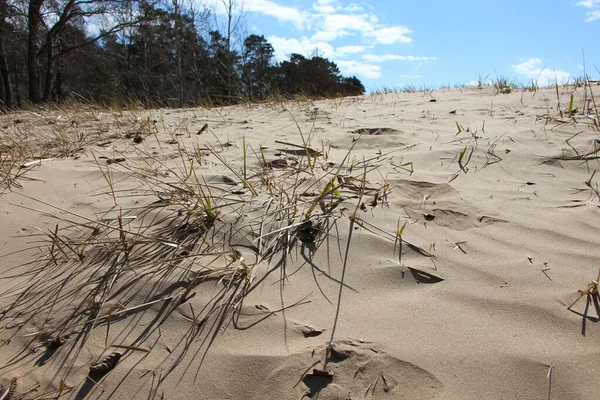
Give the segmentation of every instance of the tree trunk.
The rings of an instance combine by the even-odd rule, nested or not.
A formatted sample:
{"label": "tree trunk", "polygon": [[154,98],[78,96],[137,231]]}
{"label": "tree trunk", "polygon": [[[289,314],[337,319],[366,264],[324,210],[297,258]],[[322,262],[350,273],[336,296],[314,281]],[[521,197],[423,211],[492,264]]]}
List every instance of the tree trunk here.
{"label": "tree trunk", "polygon": [[227,7],[228,14],[227,23],[227,36],[226,40],[227,52],[226,57],[227,55],[227,101],[230,105],[233,103],[231,98],[232,96],[232,83],[231,83],[233,64],[232,66],[231,47],[232,25],[233,14],[234,0],[229,0]]}
{"label": "tree trunk", "polygon": [[12,103],[12,93],[10,80],[10,76],[8,70],[7,62],[5,54],[4,42],[2,32],[0,32],[0,74],[3,85],[4,103],[4,107],[10,108]]}
{"label": "tree trunk", "polygon": [[43,97],[43,101],[47,102],[51,100],[52,91],[54,82],[54,67],[53,40],[54,40],[53,36],[52,31],[47,34],[46,51],[46,73],[44,89]]}
{"label": "tree trunk", "polygon": [[6,105],[5,93],[4,88],[4,81],[1,75],[0,78],[0,111],[4,109],[4,108],[8,108]]}
{"label": "tree trunk", "polygon": [[28,14],[28,27],[29,29],[27,45],[27,66],[28,72],[29,98],[32,103],[40,103],[42,99],[40,95],[40,87],[39,70],[37,50],[37,42],[41,19],[40,10],[44,0],[30,0]]}
{"label": "tree trunk", "polygon": [[52,93],[52,100],[53,100],[58,103],[59,102],[63,100],[64,100],[64,94],[62,90],[62,80],[61,67],[59,64],[56,68],[55,76]]}
{"label": "tree trunk", "polygon": [[2,83],[3,95],[3,107],[10,108],[12,103],[12,92],[10,80],[10,76],[8,70],[7,60],[6,56],[4,39],[5,37],[5,23],[6,13],[5,6],[6,5],[2,4],[2,19],[0,22],[0,75]]}
{"label": "tree trunk", "polygon": [[22,105],[22,101],[19,89],[20,83],[19,76],[16,59],[17,59],[16,55],[13,51],[12,58],[13,62],[12,65],[13,75],[15,78],[15,91],[16,105],[19,109]]}
{"label": "tree trunk", "polygon": [[175,53],[177,65],[177,79],[178,101],[179,107],[183,107],[183,84],[182,59],[182,55],[180,39],[180,30],[182,15],[179,5],[179,0],[173,0],[174,7],[175,21],[174,28],[175,26],[175,35],[174,39],[175,43]]}

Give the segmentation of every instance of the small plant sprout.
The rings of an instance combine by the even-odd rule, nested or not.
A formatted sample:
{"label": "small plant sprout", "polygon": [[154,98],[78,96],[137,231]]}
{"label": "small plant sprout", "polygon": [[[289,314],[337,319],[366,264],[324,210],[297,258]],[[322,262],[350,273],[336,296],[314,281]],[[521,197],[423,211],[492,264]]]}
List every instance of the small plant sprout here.
{"label": "small plant sprout", "polygon": [[459,154],[459,157],[458,162],[460,167],[464,172],[463,161],[463,160],[467,150],[467,146],[465,146],[461,151]]}
{"label": "small plant sprout", "polygon": [[463,130],[462,126],[456,121],[455,121],[457,129],[457,135],[461,133]]}
{"label": "small plant sprout", "polygon": [[568,117],[571,118],[573,117],[574,105],[574,94],[571,94],[570,99],[568,113]]}
{"label": "small plant sprout", "polygon": [[406,226],[406,221],[400,228],[400,221],[398,218],[396,232],[396,237],[394,245],[394,253],[396,249],[396,246],[398,246],[398,256],[399,264],[402,264],[402,257],[403,241],[402,237]]}
{"label": "small plant sprout", "polygon": [[571,302],[567,308],[569,310],[578,303],[580,299],[584,296],[586,296],[586,310],[585,314],[587,314],[587,310],[590,304],[596,302],[596,303],[600,301],[599,292],[600,272],[600,268],[598,274],[595,280],[591,282],[587,285],[585,289],[578,290],[576,299]]}

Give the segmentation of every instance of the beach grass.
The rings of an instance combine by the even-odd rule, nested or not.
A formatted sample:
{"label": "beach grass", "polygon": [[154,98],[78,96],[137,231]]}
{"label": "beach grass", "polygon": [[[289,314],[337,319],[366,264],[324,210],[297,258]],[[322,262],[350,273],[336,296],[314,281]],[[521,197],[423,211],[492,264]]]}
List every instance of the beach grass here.
{"label": "beach grass", "polygon": [[[345,252],[337,311],[333,317],[332,342],[338,317],[353,228],[364,205],[362,198],[368,194],[384,199],[389,191],[389,184],[377,183],[369,178],[379,176],[378,167],[388,161],[387,157],[361,161],[353,160],[351,147],[341,160],[332,161],[326,151],[312,149],[312,132],[304,133],[291,114],[298,131],[301,143],[279,142],[282,158],[268,161],[265,148],[256,153],[245,137],[241,138],[241,170],[227,160],[232,156],[230,146],[197,146],[189,150],[180,142],[167,164],[134,143],[135,158],[123,153],[107,160],[99,158],[93,149],[90,153],[114,206],[98,218],[89,217],[39,199],[29,198],[37,207],[21,206],[26,210],[55,217],[57,221],[52,231],[40,232],[35,246],[47,250],[19,277],[28,281],[6,294],[17,298],[3,316],[4,322],[9,323],[24,313],[44,314],[51,323],[44,335],[71,338],[62,346],[70,349],[71,356],[62,358],[65,377],[73,370],[72,354],[79,354],[96,330],[105,330],[105,347],[118,345],[126,351],[139,348],[160,328],[160,323],[189,300],[200,286],[213,292],[202,310],[192,310],[191,327],[172,350],[185,355],[193,342],[201,343],[194,351],[204,354],[218,333],[237,319],[245,298],[267,279],[277,275],[283,290],[288,272],[288,259],[295,247],[311,247],[311,253],[326,243],[328,258]],[[91,137],[79,132],[58,133],[49,156],[71,159],[84,149]],[[148,309],[160,303],[162,308],[159,319],[149,326],[143,337],[131,338],[125,348],[111,341],[112,337],[125,337],[133,325],[116,323],[125,319],[140,321]],[[137,117],[133,113],[134,129],[118,125],[103,136],[133,141],[132,131],[146,137],[156,137],[156,126],[165,125],[163,121]],[[137,207],[126,206],[115,175],[138,181],[145,187]],[[209,180],[199,172],[209,156],[223,174],[218,182]],[[340,247],[339,224],[341,218],[349,221],[347,246]],[[250,249],[241,253],[233,237],[244,237]],[[347,216],[340,204],[351,204],[355,211]],[[175,130],[191,136],[182,122]],[[132,303],[138,293],[145,293],[141,303]],[[401,168],[413,168],[411,163],[403,163]],[[389,234],[390,240],[399,241],[397,236]],[[172,141],[179,137],[171,131]]]}

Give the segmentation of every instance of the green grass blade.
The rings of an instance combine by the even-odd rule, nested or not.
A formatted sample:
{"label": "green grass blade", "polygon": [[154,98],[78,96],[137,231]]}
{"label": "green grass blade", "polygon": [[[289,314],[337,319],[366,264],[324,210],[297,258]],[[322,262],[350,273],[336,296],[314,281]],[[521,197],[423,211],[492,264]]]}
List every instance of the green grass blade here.
{"label": "green grass blade", "polygon": [[461,151],[459,157],[458,163],[461,164],[462,164],[462,161],[465,155],[467,150],[467,146],[465,146]]}
{"label": "green grass blade", "polygon": [[568,112],[568,117],[571,118],[573,114],[574,96],[575,95],[571,94],[570,99],[569,107]]}
{"label": "green grass blade", "polygon": [[398,229],[397,234],[398,237],[401,238],[403,234],[404,230],[406,226],[406,221],[400,229]]}
{"label": "green grass blade", "polygon": [[123,349],[127,350],[145,352],[147,353],[151,350],[147,349],[133,346],[121,345],[111,345],[111,347]]}

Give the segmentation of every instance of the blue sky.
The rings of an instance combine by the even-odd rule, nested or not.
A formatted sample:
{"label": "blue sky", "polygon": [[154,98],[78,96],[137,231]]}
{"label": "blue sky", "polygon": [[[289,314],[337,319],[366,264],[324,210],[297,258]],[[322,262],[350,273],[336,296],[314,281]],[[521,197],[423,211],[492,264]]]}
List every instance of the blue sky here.
{"label": "blue sky", "polygon": [[[600,34],[600,0],[499,0],[493,1],[469,0],[455,1],[431,0],[426,2],[398,0],[236,0],[243,8],[248,33],[263,34],[275,48],[277,60],[281,60],[293,52],[309,56],[317,51],[337,64],[344,75],[356,75],[370,91],[386,87],[393,88],[408,85],[435,87],[475,82],[480,75],[491,79],[498,75],[527,83],[537,79],[539,84],[544,85],[554,81],[555,75],[559,82],[583,75],[582,47],[585,52],[587,74],[598,80],[600,65],[600,51],[598,45]],[[204,0],[214,6],[217,14],[222,13],[222,0]]]}

